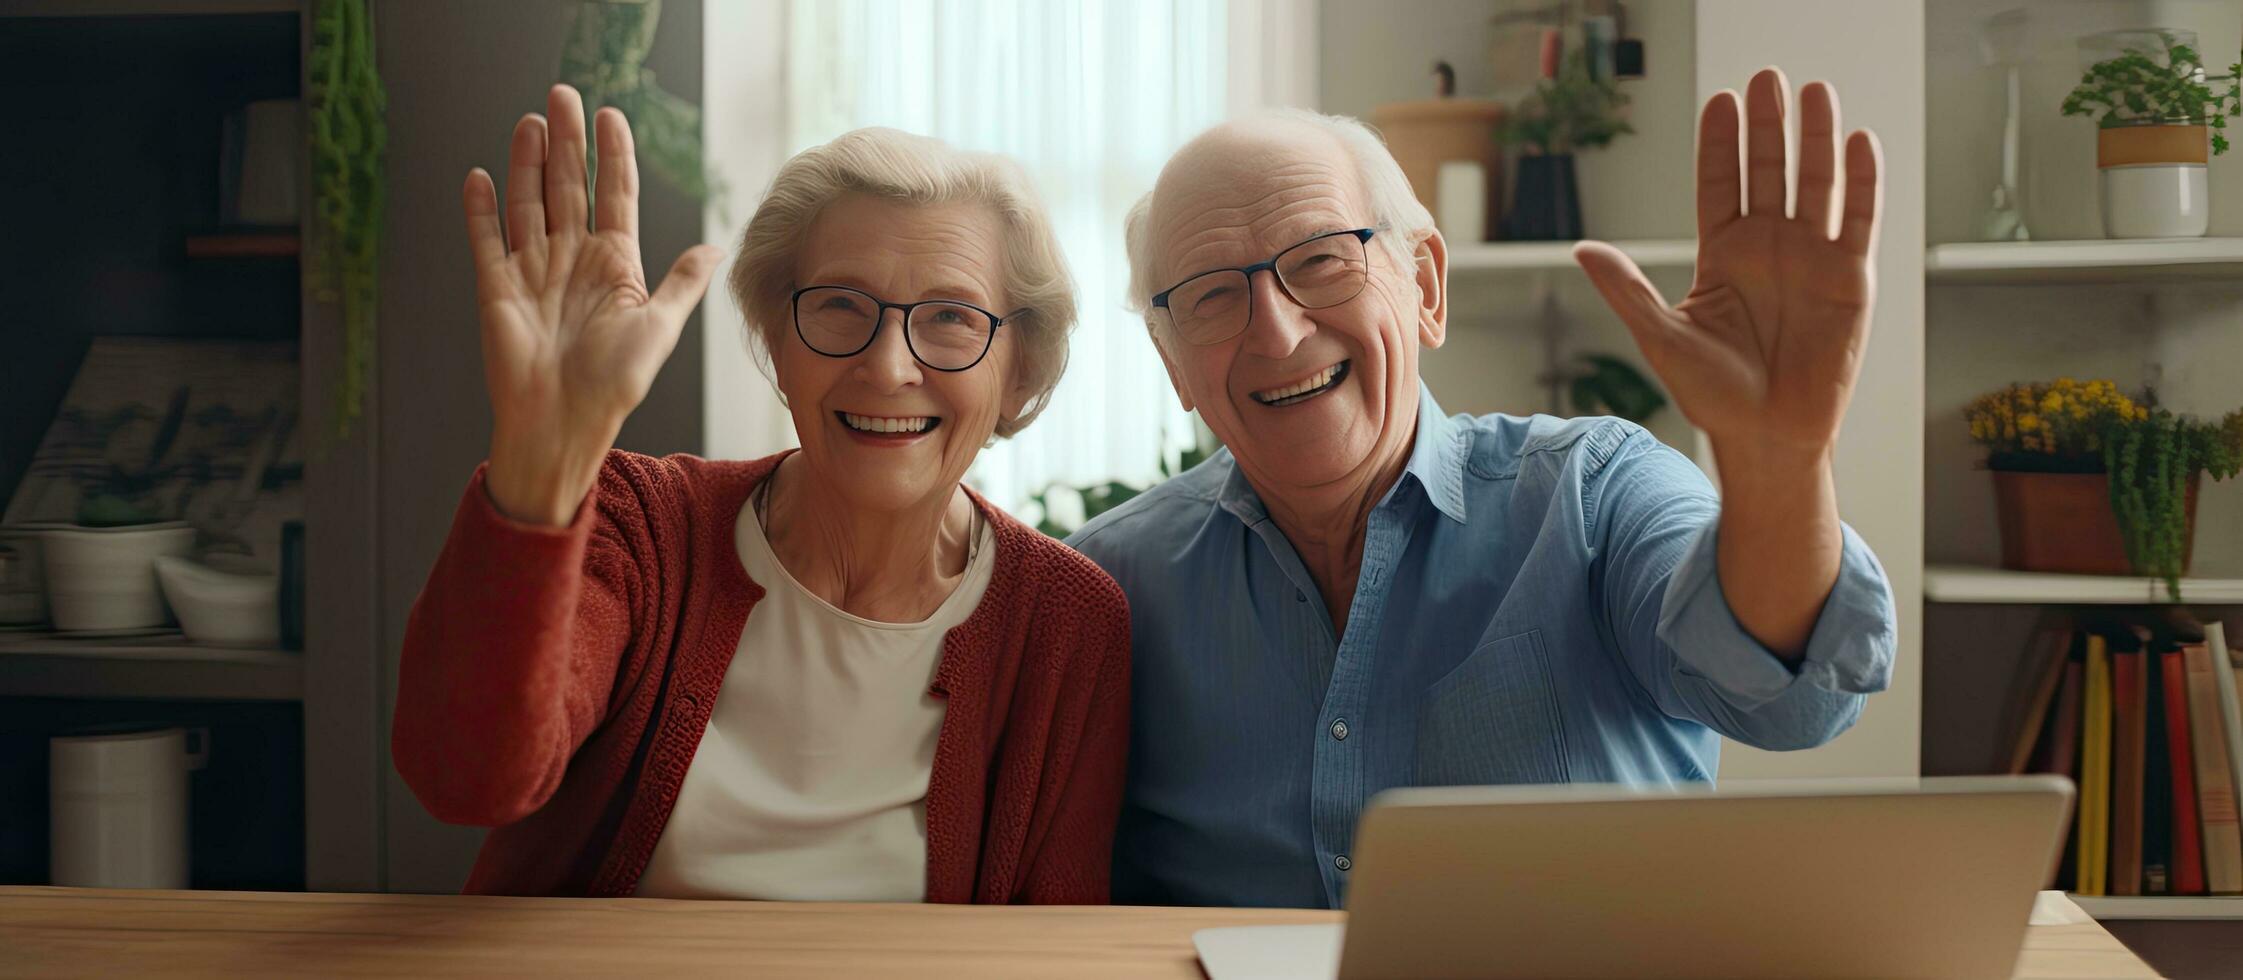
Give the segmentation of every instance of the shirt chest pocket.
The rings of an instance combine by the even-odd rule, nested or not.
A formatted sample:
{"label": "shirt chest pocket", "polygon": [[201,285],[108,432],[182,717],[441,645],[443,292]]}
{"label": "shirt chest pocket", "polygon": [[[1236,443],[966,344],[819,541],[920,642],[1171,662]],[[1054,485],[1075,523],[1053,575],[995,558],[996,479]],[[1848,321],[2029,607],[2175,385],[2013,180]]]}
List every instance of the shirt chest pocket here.
{"label": "shirt chest pocket", "polygon": [[1414,774],[1417,785],[1457,785],[1549,783],[1567,782],[1566,754],[1556,697],[1541,631],[1534,630],[1487,642],[1426,690],[1418,715]]}

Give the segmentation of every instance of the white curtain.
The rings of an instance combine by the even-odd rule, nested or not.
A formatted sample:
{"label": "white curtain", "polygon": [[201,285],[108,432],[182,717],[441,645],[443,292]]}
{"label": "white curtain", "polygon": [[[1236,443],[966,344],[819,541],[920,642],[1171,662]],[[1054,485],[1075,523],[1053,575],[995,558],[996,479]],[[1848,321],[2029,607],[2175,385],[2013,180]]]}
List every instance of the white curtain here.
{"label": "white curtain", "polygon": [[[1160,462],[1193,443],[1193,420],[1180,409],[1142,322],[1122,306],[1128,271],[1121,233],[1123,213],[1152,183],[1164,161],[1185,139],[1240,108],[1230,78],[1234,4],[1208,0],[792,0],[787,21],[786,93],[789,155],[861,126],[882,125],[934,136],[960,147],[1006,154],[1025,165],[1046,201],[1078,285],[1081,322],[1073,338],[1070,365],[1048,410],[1026,431],[983,452],[968,480],[1000,506],[1034,521],[1029,497],[1055,483],[1078,486],[1118,480],[1142,487],[1160,478]],[[1312,2],[1280,0],[1314,18]]]}

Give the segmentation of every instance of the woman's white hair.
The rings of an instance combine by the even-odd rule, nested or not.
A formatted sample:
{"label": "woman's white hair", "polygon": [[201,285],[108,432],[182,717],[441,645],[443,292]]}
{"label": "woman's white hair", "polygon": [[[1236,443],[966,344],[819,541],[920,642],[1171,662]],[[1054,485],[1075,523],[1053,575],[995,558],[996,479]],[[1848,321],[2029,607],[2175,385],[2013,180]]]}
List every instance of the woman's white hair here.
{"label": "woman's white hair", "polygon": [[994,435],[1007,438],[1024,428],[1045,408],[1066,366],[1069,335],[1077,321],[1074,284],[1050,221],[1025,172],[1013,161],[995,154],[961,151],[933,138],[878,127],[855,130],[790,158],[780,169],[741,238],[728,286],[747,323],[750,345],[768,375],[770,350],[790,335],[797,257],[821,211],[852,193],[916,206],[964,202],[987,206],[1003,225],[1003,290],[1009,310],[994,310],[1017,336],[1016,367],[1020,383],[1033,393],[1017,415],[997,421]]}
{"label": "woman's white hair", "polygon": [[[1417,245],[1434,232],[1433,216],[1413,192],[1407,178],[1375,130],[1358,119],[1295,108],[1276,108],[1257,113],[1241,122],[1269,120],[1302,124],[1335,139],[1348,155],[1362,183],[1374,224],[1383,230],[1372,241],[1382,244],[1401,267],[1408,268]],[[1144,194],[1125,216],[1125,245],[1132,271],[1125,301],[1129,309],[1149,317],[1152,294],[1173,284],[1153,281],[1158,260],[1149,224],[1157,190]]]}

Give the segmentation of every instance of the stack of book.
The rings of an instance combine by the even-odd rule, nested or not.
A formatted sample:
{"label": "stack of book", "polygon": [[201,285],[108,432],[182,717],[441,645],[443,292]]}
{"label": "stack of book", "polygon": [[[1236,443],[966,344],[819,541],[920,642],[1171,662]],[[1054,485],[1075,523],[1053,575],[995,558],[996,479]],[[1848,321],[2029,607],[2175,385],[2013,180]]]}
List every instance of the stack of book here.
{"label": "stack of book", "polygon": [[2071,777],[2080,788],[2073,829],[2053,886],[2084,895],[2176,895],[2243,894],[2243,821],[2239,821],[2238,792],[2243,789],[2243,668],[2220,623],[2126,622],[2107,618],[2091,623],[2052,622],[2035,632],[2007,718],[2007,771],[2059,773]]}

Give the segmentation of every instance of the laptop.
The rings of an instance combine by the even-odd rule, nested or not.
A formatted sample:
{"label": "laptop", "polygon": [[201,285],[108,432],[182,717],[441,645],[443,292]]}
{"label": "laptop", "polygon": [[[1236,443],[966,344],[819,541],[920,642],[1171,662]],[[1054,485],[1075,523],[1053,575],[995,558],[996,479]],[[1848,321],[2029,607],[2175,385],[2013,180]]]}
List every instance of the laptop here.
{"label": "laptop", "polygon": [[1209,980],[1274,978],[1753,977],[2008,977],[2012,972],[2038,893],[2056,869],[2075,789],[2060,775],[1828,781],[1816,780],[1636,788],[1592,785],[1399,789],[1375,796],[1359,826],[1343,925],[1204,929],[1193,938]]}

